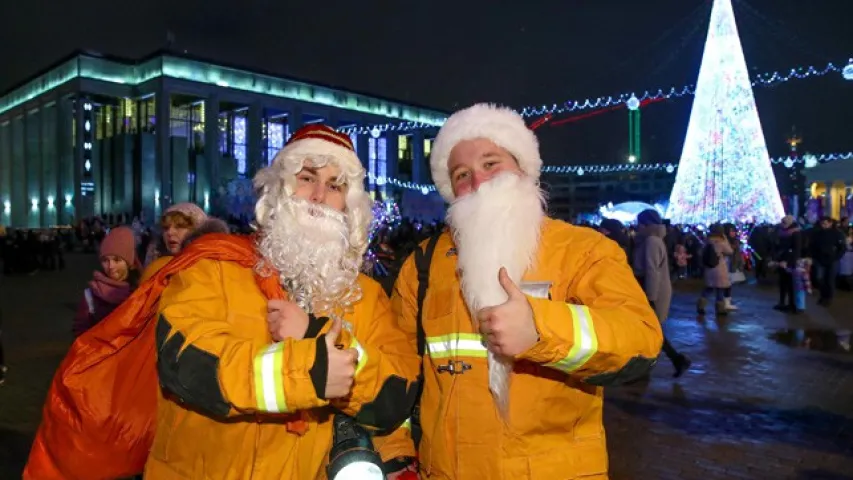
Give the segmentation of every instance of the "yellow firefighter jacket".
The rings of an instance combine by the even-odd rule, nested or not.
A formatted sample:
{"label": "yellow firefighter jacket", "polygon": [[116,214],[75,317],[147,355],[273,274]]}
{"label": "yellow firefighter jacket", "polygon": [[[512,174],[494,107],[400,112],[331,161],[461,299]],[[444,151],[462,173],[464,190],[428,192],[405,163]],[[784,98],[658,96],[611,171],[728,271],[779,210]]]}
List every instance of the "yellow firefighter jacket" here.
{"label": "yellow firefighter jacket", "polygon": [[[331,402],[322,398],[327,368],[324,334],[332,325],[326,318],[312,319],[306,339],[273,343],[266,322],[267,300],[257,286],[252,270],[235,263],[203,260],[173,276],[160,301],[156,338],[158,376],[163,394],[158,402],[156,435],[145,470],[145,478],[241,480],[248,479],[323,479],[332,440],[332,416],[337,409],[353,416],[371,429],[393,430],[404,421],[414,397],[411,383],[417,378],[418,360],[415,347],[396,326],[387,296],[376,282],[362,275],[359,280],[364,296],[344,318],[344,329],[338,343],[360,351],[352,395]],[[301,434],[290,430],[288,424],[297,418],[295,412],[307,423],[307,431]],[[392,440],[388,452],[380,448],[384,461],[398,455],[399,449]]]}
{"label": "yellow firefighter jacket", "polygon": [[[457,258],[450,234],[445,233],[439,240],[431,262],[429,285],[422,310],[426,339],[424,390],[420,402],[423,437],[419,447],[421,478],[462,480],[607,478],[608,465],[605,434],[602,422],[603,386],[637,378],[649,370],[661,349],[662,336],[660,324],[632,273],[621,247],[594,231],[548,218],[543,225],[538,257],[520,286],[527,294],[541,340],[516,360],[510,383],[508,422],[500,417],[489,389],[486,347],[473,325],[456,276]],[[392,306],[415,349],[418,279],[413,255],[404,264],[392,298]],[[536,282],[546,282],[538,294],[527,293]]]}

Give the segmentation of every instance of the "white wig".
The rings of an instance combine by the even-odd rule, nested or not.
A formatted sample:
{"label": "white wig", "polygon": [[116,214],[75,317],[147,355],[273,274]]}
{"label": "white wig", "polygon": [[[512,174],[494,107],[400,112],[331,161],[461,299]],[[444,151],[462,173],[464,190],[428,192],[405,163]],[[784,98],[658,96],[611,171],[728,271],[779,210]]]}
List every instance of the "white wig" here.
{"label": "white wig", "polygon": [[256,224],[261,229],[272,222],[277,205],[281,198],[290,198],[295,191],[297,180],[296,176],[304,167],[321,168],[327,165],[337,166],[341,171],[340,182],[347,185],[346,206],[345,216],[349,230],[349,239],[350,251],[348,255],[360,265],[368,246],[369,227],[372,220],[372,202],[364,187],[365,170],[353,150],[327,140],[313,137],[298,138],[296,133],[293,139],[276,156],[271,165],[260,170],[254,178],[254,185],[260,196],[255,206]]}

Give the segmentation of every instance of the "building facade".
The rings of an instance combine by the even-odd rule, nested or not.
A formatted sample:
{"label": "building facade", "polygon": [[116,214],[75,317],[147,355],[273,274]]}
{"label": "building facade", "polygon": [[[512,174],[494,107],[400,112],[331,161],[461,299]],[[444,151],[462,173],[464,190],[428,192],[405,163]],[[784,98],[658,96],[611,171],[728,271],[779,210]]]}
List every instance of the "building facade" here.
{"label": "building facade", "polygon": [[[807,164],[804,170],[805,177],[808,188],[808,194],[812,207],[807,209],[807,217],[810,213],[814,217],[828,216],[838,220],[842,218],[853,216],[853,158],[850,158],[812,165]],[[814,221],[818,218],[808,218],[809,221]]]}
{"label": "building facade", "polygon": [[574,219],[579,215],[599,212],[600,207],[609,203],[617,204],[628,201],[637,201],[651,204],[660,203],[667,204],[675,181],[675,170],[671,173],[661,169],[648,171],[593,173],[544,174],[542,180],[543,186],[547,192],[549,212],[556,217],[564,219]]}
{"label": "building facade", "polygon": [[[70,223],[76,219],[110,213],[142,214],[148,220],[155,219],[171,204],[190,200],[214,213],[240,212],[239,199],[252,197],[251,178],[257,170],[268,164],[293,131],[306,124],[320,122],[342,129],[364,131],[365,126],[415,122],[428,127],[407,130],[374,128],[352,135],[356,151],[369,173],[369,191],[391,196],[399,183],[429,184],[429,170],[426,160],[433,136],[447,115],[443,112],[371,96],[214,63],[162,51],[134,62],[85,53],[74,54],[0,97],[0,224],[27,229]],[[251,213],[251,202],[246,201],[242,212]]]}

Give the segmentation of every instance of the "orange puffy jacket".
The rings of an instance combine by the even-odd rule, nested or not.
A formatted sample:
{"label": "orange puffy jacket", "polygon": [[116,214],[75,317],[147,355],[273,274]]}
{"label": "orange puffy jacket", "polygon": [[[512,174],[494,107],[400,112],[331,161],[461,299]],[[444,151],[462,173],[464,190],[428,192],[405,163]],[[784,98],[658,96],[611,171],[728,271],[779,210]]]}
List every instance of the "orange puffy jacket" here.
{"label": "orange puffy jacket", "polygon": [[[662,344],[661,326],[634,277],[621,247],[594,231],[547,218],[542,231],[537,263],[525,276],[520,287],[527,293],[535,282],[546,282],[547,292],[527,294],[541,340],[516,360],[510,383],[508,423],[500,417],[489,389],[487,351],[479,333],[475,331],[456,276],[457,260],[450,235],[446,233],[439,239],[431,264],[429,285],[422,312],[427,345],[424,361],[424,388],[420,403],[423,436],[419,449],[422,479],[532,479],[607,478],[608,463],[605,436],[602,421],[603,387],[642,376],[653,365]],[[391,300],[399,322],[415,348],[418,280],[413,255],[404,263]],[[437,367],[451,364],[471,366],[469,370],[453,374]]]}

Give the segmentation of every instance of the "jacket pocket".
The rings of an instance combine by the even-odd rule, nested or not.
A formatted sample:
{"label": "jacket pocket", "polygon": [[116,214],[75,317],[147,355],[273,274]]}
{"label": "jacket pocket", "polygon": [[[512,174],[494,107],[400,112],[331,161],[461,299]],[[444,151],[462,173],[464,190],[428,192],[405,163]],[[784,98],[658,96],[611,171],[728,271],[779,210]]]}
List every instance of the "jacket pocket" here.
{"label": "jacket pocket", "polygon": [[528,466],[531,479],[570,479],[605,478],[608,470],[608,461],[605,436],[595,438],[588,438],[566,446],[566,451],[552,451],[547,454],[532,456],[528,458]]}

